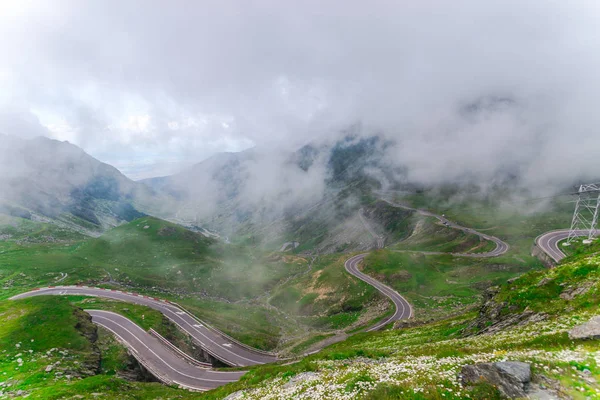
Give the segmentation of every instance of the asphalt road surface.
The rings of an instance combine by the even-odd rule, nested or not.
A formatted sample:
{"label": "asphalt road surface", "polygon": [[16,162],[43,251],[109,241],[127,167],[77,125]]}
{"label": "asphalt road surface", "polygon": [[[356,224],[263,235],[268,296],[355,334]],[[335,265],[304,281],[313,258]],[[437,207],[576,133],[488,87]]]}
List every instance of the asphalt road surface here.
{"label": "asphalt road surface", "polygon": [[[556,230],[545,233],[541,235],[536,238],[536,243],[538,247],[539,247],[555,261],[558,262],[566,256],[559,247],[558,244],[559,242],[568,238],[569,234],[569,230]],[[579,230],[575,232],[579,236],[587,236],[589,232],[588,230]]]}
{"label": "asphalt road surface", "polygon": [[[393,302],[396,309],[395,313],[390,317],[378,323],[366,331],[372,331],[380,329],[388,324],[398,320],[411,318],[413,314],[412,308],[408,301],[395,290],[360,271],[357,267],[367,254],[367,253],[352,257],[345,262],[345,268],[348,272],[374,287],[387,297]],[[417,212],[422,215],[436,218],[447,227],[460,230],[466,233],[473,234],[495,243],[496,247],[492,251],[481,253],[450,253],[456,256],[465,257],[495,257],[506,253],[509,249],[509,245],[500,239],[457,224],[450,221],[445,217],[433,213],[426,210],[416,209],[384,199],[382,200],[395,207],[401,208]],[[373,231],[360,210],[359,215],[363,224],[373,237],[377,238],[377,248],[384,248],[384,239]],[[430,254],[441,254],[437,252],[419,252]]]}
{"label": "asphalt road surface", "polygon": [[386,296],[392,300],[396,309],[395,313],[390,317],[380,322],[366,331],[372,331],[380,329],[384,326],[397,320],[406,319],[410,318],[412,315],[412,307],[400,294],[388,286],[363,273],[358,269],[358,265],[368,253],[364,253],[355,256],[349,259],[345,262],[345,268],[348,272],[374,287]]}
{"label": "asphalt road surface", "polygon": [[166,384],[174,384],[191,390],[209,390],[231,382],[236,382],[246,371],[217,371],[192,365],[181,358],[150,334],[127,318],[113,312],[98,310],[84,310],[92,316],[92,321],[110,331],[125,345],[129,348],[136,359],[160,380]]}
{"label": "asphalt road surface", "polygon": [[509,246],[507,243],[496,237],[482,233],[470,228],[464,227],[451,221],[444,217],[425,210],[413,208],[384,199],[381,199],[392,206],[408,210],[415,211],[421,215],[432,217],[437,219],[449,228],[457,229],[469,234],[474,234],[486,240],[494,242],[496,246],[494,249],[488,252],[480,253],[450,253],[456,256],[469,257],[496,257],[504,254],[509,250]]}
{"label": "asphalt road surface", "polygon": [[132,293],[84,286],[58,286],[54,287],[42,288],[14,296],[10,299],[17,299],[34,296],[45,295],[82,295],[109,298],[131,303],[144,305],[159,311],[192,337],[201,347],[214,357],[231,366],[247,366],[268,363],[277,361],[276,355],[255,350],[225,336],[215,329],[207,326],[176,305],[157,299]]}

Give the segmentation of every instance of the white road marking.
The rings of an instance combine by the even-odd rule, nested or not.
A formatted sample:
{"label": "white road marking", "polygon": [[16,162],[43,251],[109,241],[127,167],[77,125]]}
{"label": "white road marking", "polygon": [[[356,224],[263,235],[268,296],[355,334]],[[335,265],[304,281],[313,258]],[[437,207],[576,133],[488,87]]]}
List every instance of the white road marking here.
{"label": "white road marking", "polygon": [[[142,341],[139,337],[124,326],[117,322],[109,318],[104,317],[96,315],[94,317],[99,319],[103,319],[108,321],[118,326],[131,335],[144,347],[154,355],[158,359],[169,368],[179,374],[190,378],[196,380],[201,380],[215,382],[234,382],[231,380],[220,380],[204,378],[196,377],[185,373],[180,371],[173,367],[166,361],[156,353]],[[126,318],[114,313],[102,310],[93,310],[95,313],[96,311],[114,315],[123,318],[127,320]],[[119,335],[121,338],[133,348],[133,345]],[[137,325],[128,320],[130,322],[139,329],[141,330]],[[115,331],[103,325],[106,328],[110,330],[114,333]],[[204,368],[202,371],[203,372],[207,371]]]}

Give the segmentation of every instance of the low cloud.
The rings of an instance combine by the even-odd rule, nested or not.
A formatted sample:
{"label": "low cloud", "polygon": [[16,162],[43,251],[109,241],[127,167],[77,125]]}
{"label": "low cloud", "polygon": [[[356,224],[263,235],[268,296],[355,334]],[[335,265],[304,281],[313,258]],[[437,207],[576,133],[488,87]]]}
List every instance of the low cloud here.
{"label": "low cloud", "polygon": [[[160,1],[126,1],[121,3],[58,1],[50,7],[42,2],[7,1],[0,22],[0,131],[22,137],[44,135],[70,141],[135,178],[171,173],[174,164],[189,165],[221,151],[239,151],[253,146],[272,153],[294,150],[307,143],[333,136],[358,120],[365,124],[364,134],[381,133],[396,145],[385,154],[387,163],[406,168],[408,179],[424,183],[474,181],[489,185],[501,173],[520,175],[524,184],[553,185],[594,176],[600,167],[597,102],[600,40],[596,34],[599,9],[593,0],[572,4],[532,1],[452,2],[426,1],[419,4],[309,1],[294,5],[270,0],[253,2],[235,1],[204,3],[184,2],[168,8]],[[265,162],[257,162],[259,180],[248,192],[249,202],[270,191],[269,181],[311,186],[295,175],[285,176]]]}

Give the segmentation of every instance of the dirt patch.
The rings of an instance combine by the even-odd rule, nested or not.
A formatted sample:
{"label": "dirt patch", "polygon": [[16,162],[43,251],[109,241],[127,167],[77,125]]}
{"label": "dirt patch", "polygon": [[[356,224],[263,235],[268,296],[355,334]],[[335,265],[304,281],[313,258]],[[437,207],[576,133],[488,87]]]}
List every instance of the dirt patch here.
{"label": "dirt patch", "polygon": [[324,270],[319,270],[315,272],[315,273],[309,287],[303,292],[307,292],[319,294],[315,300],[320,300],[328,298],[331,293],[333,293],[333,289],[329,287],[321,286],[323,287],[317,287],[317,282],[319,278],[322,274]]}

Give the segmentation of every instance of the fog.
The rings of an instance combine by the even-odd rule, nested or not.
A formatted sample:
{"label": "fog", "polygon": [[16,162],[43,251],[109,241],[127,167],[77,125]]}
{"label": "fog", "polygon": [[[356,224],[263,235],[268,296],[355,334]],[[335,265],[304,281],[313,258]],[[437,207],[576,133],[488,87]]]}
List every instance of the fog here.
{"label": "fog", "polygon": [[47,2],[3,0],[0,11],[0,132],[24,138],[42,135],[71,142],[134,179],[166,175],[223,151],[238,151],[255,147],[265,156],[247,165],[247,177],[254,179],[243,194],[251,204],[292,191],[294,196],[322,191],[324,167],[316,168],[306,176],[285,168],[286,154],[309,142],[332,143],[344,128],[361,121],[363,136],[381,134],[394,145],[387,149],[383,162],[407,169],[403,179],[426,184],[470,181],[486,186],[503,174],[518,175],[523,187],[556,188],[579,179],[596,179],[600,168],[597,100],[599,91],[600,37],[596,34],[600,10],[597,1],[570,3],[555,1],[438,1],[410,2],[310,1],[293,3],[273,1],[176,2],[167,6],[162,1],[63,1]]}

